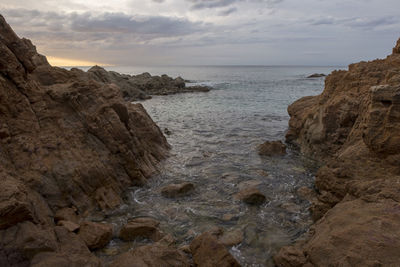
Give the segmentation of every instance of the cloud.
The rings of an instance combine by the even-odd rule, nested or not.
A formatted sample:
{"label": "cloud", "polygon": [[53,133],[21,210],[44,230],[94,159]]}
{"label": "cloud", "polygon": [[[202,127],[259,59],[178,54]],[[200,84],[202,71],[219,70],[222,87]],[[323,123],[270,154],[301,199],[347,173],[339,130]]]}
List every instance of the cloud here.
{"label": "cloud", "polygon": [[81,13],[70,13],[42,12],[37,10],[15,9],[10,9],[2,11],[11,25],[17,29],[31,36],[33,35],[43,39],[47,35],[52,41],[63,40],[71,42],[87,40],[87,42],[103,40],[112,43],[114,39],[116,43],[122,39],[129,39],[137,41],[147,41],[159,38],[184,36],[204,31],[206,25],[201,22],[193,22],[187,19],[183,18],[160,16],[132,16],[121,12],[117,13],[111,13],[107,12],[98,14],[93,14],[89,12]]}
{"label": "cloud", "polygon": [[271,7],[276,4],[277,4],[284,1],[282,0],[186,0],[187,2],[191,2],[192,4],[191,9],[194,10],[198,10],[216,8],[221,8],[230,6],[236,3],[245,2],[250,2],[263,4],[267,6],[267,7]]}
{"label": "cloud", "polygon": [[236,12],[237,12],[238,9],[236,7],[232,7],[232,8],[227,9],[219,12],[218,15],[219,16],[227,16]]}
{"label": "cloud", "polygon": [[322,17],[306,20],[306,24],[307,23],[314,26],[327,25],[335,25],[361,29],[366,30],[373,30],[379,27],[386,26],[394,25],[400,23],[400,19],[398,17],[390,16],[383,16],[381,17],[356,17],[344,18],[326,17]]}

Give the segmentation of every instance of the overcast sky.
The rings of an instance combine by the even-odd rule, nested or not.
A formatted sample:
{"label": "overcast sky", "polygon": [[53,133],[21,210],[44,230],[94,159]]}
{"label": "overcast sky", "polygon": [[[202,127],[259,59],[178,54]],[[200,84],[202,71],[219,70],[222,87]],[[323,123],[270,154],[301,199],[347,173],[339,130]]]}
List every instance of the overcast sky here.
{"label": "overcast sky", "polygon": [[115,0],[111,1],[91,0],[0,0],[0,12],[19,35],[31,39],[37,46],[40,53],[50,56],[120,65],[221,65],[230,64],[253,65],[346,65],[353,62],[385,57],[389,53],[400,35],[400,0]]}

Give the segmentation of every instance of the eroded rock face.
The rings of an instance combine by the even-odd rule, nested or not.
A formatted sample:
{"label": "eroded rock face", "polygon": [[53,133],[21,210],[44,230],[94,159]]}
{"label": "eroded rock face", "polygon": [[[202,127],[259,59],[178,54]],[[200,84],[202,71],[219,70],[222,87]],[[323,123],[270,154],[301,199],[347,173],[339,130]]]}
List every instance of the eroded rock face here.
{"label": "eroded rock face", "polygon": [[[68,71],[64,69],[51,67],[45,58],[37,53],[35,48],[29,40],[19,38],[0,15],[0,187],[0,248],[4,247],[5,251],[2,255],[20,255],[23,263],[26,258],[33,266],[55,266],[60,264],[64,266],[100,266],[100,261],[90,253],[86,244],[73,232],[62,226],[55,226],[54,215],[57,211],[56,221],[64,220],[78,223],[80,219],[78,214],[86,214],[95,209],[105,210],[114,208],[122,203],[121,194],[124,189],[133,184],[141,185],[155,172],[157,163],[166,157],[169,147],[164,136],[140,104],[132,104],[124,101],[119,87],[114,84],[103,83],[95,81],[79,70]],[[59,211],[69,207],[74,207],[73,212],[69,210]]]}
{"label": "eroded rock face", "polygon": [[335,71],[326,78],[325,89],[321,95],[302,98],[289,106],[288,111],[291,117],[286,141],[297,145],[304,153],[316,156],[326,164],[317,172],[315,185],[319,193],[312,200],[313,219],[317,221],[309,238],[293,247],[284,247],[275,258],[277,266],[297,266],[305,264],[323,265],[327,262],[337,265],[350,266],[390,266],[400,261],[400,256],[397,252],[399,248],[397,227],[399,214],[400,188],[399,184],[400,170],[399,166],[400,158],[400,65],[399,40],[391,55],[385,59],[349,65],[349,71]]}

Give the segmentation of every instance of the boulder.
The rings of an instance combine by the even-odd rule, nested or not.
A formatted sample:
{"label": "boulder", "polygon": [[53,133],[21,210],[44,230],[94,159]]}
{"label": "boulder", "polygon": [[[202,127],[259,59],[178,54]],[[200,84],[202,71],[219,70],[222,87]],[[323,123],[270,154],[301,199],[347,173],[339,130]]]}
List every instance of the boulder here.
{"label": "boulder", "polygon": [[76,215],[76,210],[72,208],[64,208],[57,210],[57,211],[54,217],[54,218],[56,222],[61,221],[69,221],[78,224],[79,222],[79,218],[77,214]]}
{"label": "boulder", "polygon": [[249,187],[251,188],[246,188],[242,190],[234,196],[235,199],[240,200],[248,204],[253,205],[259,205],[263,204],[266,200],[266,198],[258,189],[254,187]]}
{"label": "boulder", "polygon": [[166,186],[161,189],[161,193],[164,197],[171,198],[186,196],[194,190],[194,184],[187,182],[183,183],[177,184],[171,184]]}
{"label": "boulder", "polygon": [[134,218],[136,219],[129,220],[127,224],[124,225],[120,231],[119,237],[123,240],[127,241],[131,241],[136,239],[140,237],[141,238],[146,238],[150,239],[154,241],[158,241],[162,238],[162,234],[158,229],[159,222],[151,218]]}
{"label": "boulder", "polygon": [[201,267],[215,267],[213,266],[227,267],[240,266],[236,259],[232,256],[222,243],[219,242],[215,236],[207,232],[198,236],[191,242],[190,246],[190,250],[192,253],[194,265]]}
{"label": "boulder", "polygon": [[258,146],[258,154],[262,156],[267,156],[282,155],[286,154],[286,145],[285,145],[280,141],[266,141],[266,142]]}
{"label": "boulder", "polygon": [[113,230],[111,225],[102,223],[98,223],[90,222],[84,221],[86,222],[81,223],[78,235],[85,243],[89,249],[98,249],[103,247],[109,243],[109,242],[112,238],[112,234]]}
{"label": "boulder", "polygon": [[62,226],[64,227],[71,232],[76,232],[78,229],[79,231],[80,225],[70,221],[66,221],[62,220],[60,222],[59,220],[57,224],[58,226]]}
{"label": "boulder", "polygon": [[128,252],[122,254],[115,259],[110,265],[112,267],[151,267],[155,266],[170,267],[189,267],[190,265],[189,261],[186,255],[181,251],[177,249],[163,244],[156,243],[150,245],[142,246]]}

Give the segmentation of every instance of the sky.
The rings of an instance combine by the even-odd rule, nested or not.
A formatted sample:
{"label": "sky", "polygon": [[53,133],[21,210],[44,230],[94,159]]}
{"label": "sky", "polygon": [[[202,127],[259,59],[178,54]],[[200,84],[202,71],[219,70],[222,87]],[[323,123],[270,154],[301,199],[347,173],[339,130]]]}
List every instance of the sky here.
{"label": "sky", "polygon": [[93,64],[129,66],[136,65],[144,66],[159,65],[293,65],[342,66],[363,60],[370,60],[384,57],[390,53],[400,35],[400,0],[394,0],[143,0],[37,0],[33,1],[21,0],[0,0],[0,11],[19,36],[31,39],[36,46],[39,52],[47,56],[53,64],[88,65]]}

